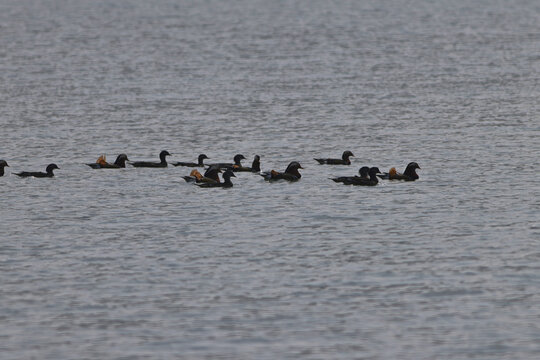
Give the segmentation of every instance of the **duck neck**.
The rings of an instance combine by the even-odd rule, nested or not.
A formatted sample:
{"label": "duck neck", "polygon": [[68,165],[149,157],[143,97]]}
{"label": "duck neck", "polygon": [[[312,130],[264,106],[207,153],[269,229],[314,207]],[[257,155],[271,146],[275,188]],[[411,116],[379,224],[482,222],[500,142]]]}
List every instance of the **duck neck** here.
{"label": "duck neck", "polygon": [[403,174],[412,179],[418,179],[418,175],[416,173],[414,168],[407,168]]}
{"label": "duck neck", "polygon": [[252,171],[259,172],[260,172],[260,161],[256,159],[255,159],[252,164]]}
{"label": "duck neck", "polygon": [[223,179],[224,179],[223,184],[226,185],[232,185],[232,183],[230,178],[231,177],[227,175],[226,177],[224,174]]}
{"label": "duck neck", "polygon": [[295,169],[291,169],[285,172],[287,173],[297,177],[297,178],[301,178],[301,174],[299,173],[298,169],[294,168]]}
{"label": "duck neck", "polygon": [[119,158],[115,161],[115,165],[116,165],[122,168],[125,168],[125,164],[126,160],[123,158]]}

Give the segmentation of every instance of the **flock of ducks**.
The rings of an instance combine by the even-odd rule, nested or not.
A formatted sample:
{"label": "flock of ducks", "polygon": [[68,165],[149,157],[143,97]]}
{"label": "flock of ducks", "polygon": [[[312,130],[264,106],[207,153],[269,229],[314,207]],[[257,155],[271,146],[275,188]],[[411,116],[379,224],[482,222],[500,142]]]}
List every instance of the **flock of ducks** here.
{"label": "flock of ducks", "polygon": [[[266,180],[271,182],[281,180],[293,182],[299,180],[302,176],[299,171],[302,167],[298,161],[292,161],[283,172],[274,170],[261,172],[259,154],[255,156],[250,168],[242,165],[241,161],[247,159],[241,154],[234,155],[233,163],[215,163],[205,164],[203,160],[210,159],[204,154],[199,154],[197,162],[170,162],[173,166],[206,168],[203,175],[196,169],[192,170],[189,176],[183,176],[184,180],[203,188],[211,188],[216,187],[229,188],[233,186],[231,179],[238,172],[248,172],[258,174]],[[381,173],[378,167],[370,167],[364,166],[359,169],[359,175],[331,178],[334,182],[346,185],[373,186],[378,184],[379,178],[389,180],[415,181],[419,178],[415,170],[420,168],[416,162],[410,162],[403,173],[398,173],[396,168],[391,168],[388,173]],[[94,169],[114,169],[125,168],[127,163],[134,167],[159,168],[167,167],[169,163],[165,159],[172,154],[165,150],[159,154],[160,162],[144,161],[130,161],[126,154],[119,154],[114,163],[108,163],[104,155],[100,156],[96,162],[85,164]],[[342,155],[341,159],[333,158],[314,158],[320,165],[351,165],[350,157],[354,157],[353,152],[346,150]],[[60,169],[55,163],[48,165],[45,172],[39,172],[25,171],[12,174],[22,177],[31,177],[42,178],[54,176],[53,170]],[[4,168],[9,166],[5,160],[0,160],[0,176],[4,176]],[[222,181],[218,175],[222,173]]]}

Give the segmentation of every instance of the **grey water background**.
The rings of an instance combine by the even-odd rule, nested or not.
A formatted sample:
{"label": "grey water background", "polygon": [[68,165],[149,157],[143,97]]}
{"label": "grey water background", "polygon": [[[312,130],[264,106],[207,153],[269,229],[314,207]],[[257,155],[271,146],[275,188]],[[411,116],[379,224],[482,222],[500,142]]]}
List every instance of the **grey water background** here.
{"label": "grey water background", "polygon": [[[540,4],[536,1],[161,1],[1,0],[0,5],[0,157],[12,165],[0,180],[0,359],[532,359],[540,357],[540,246],[538,161],[540,153]],[[236,152],[246,155],[248,165],[255,154],[261,155],[263,169],[282,169],[294,159],[306,168],[299,183],[266,183],[258,175],[239,173],[231,190],[199,189],[182,181],[189,168],[93,170],[83,165],[106,153],[110,162],[122,151],[132,160],[155,159],[162,148],[174,154],[169,160],[193,160],[202,152],[216,161],[229,161]],[[331,176],[353,174],[364,165],[403,169],[410,160],[420,163],[420,180],[412,183],[384,182],[372,188],[342,186],[327,179]],[[9,172],[41,170],[52,161],[61,168],[53,179],[20,179]],[[317,166],[312,157],[338,157],[346,148],[354,151],[353,166]]]}

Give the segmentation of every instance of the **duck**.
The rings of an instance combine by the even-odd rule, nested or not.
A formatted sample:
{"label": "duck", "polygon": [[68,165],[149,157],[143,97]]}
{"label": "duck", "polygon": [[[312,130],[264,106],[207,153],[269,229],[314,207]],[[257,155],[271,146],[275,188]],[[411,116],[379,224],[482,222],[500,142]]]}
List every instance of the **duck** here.
{"label": "duck", "polygon": [[168,151],[164,150],[160,152],[159,156],[161,161],[159,162],[151,162],[143,161],[131,162],[131,165],[135,167],[145,167],[158,168],[167,167],[166,156],[170,156],[171,155]]}
{"label": "duck", "polygon": [[241,160],[247,159],[241,154],[236,154],[233,159],[234,163],[220,163],[208,164],[208,166],[212,166],[217,167],[221,169],[231,168],[234,166],[242,167]]}
{"label": "duck", "polygon": [[95,163],[87,163],[88,166],[94,169],[100,169],[105,168],[112,169],[125,168],[125,163],[129,160],[126,154],[121,154],[119,155],[118,155],[114,163],[113,164],[107,163],[105,155],[101,155],[97,160]]}
{"label": "duck", "polygon": [[259,155],[255,155],[253,162],[251,167],[246,167],[239,165],[234,165],[232,166],[233,172],[248,172],[259,173],[260,171],[260,157]]}
{"label": "duck", "polygon": [[209,172],[207,170],[208,177],[202,175],[198,170],[194,169],[195,170],[192,170],[189,176],[183,176],[183,177],[186,182],[203,183],[220,183],[219,179],[218,174],[217,176],[219,170],[213,169]]}
{"label": "duck", "polygon": [[255,155],[254,159],[252,163],[251,170],[251,172],[258,173],[260,173],[260,157],[259,155]]}
{"label": "duck", "polygon": [[52,163],[53,164],[49,164],[46,168],[46,172],[24,172],[16,173],[14,174],[20,177],[34,177],[39,178],[52,177],[54,176],[53,171],[55,169],[59,169],[59,168],[56,164]]}
{"label": "duck", "polygon": [[[374,186],[378,184],[378,181],[377,174],[380,174],[380,171],[378,167],[371,167],[369,170],[368,175],[369,173],[369,177],[368,179],[360,177],[351,181],[350,185],[369,186]],[[349,184],[348,182],[347,185],[349,185]]]}
{"label": "duck", "polygon": [[397,172],[396,168],[394,167],[391,168],[388,173],[382,173],[381,175],[377,175],[382,179],[391,180],[416,181],[419,177],[415,170],[417,169],[421,169],[416,162],[411,162],[407,165],[403,174]]}
{"label": "duck", "polygon": [[343,152],[342,157],[341,159],[329,158],[324,159],[322,158],[315,158],[313,159],[320,163],[318,164],[339,165],[350,165],[351,163],[349,157],[354,157],[354,154],[350,151],[348,150]]}
{"label": "duck", "polygon": [[264,172],[260,174],[265,180],[270,181],[284,180],[289,181],[297,181],[301,178],[301,174],[299,173],[298,169],[303,169],[299,162],[293,161],[288,165],[287,169],[283,173],[273,170],[269,172]]}
{"label": "duck", "polygon": [[171,164],[174,166],[195,167],[204,167],[205,165],[203,162],[204,159],[210,159],[204,154],[200,154],[198,157],[198,161],[197,163],[189,162],[175,162]]}
{"label": "duck", "polygon": [[368,180],[369,178],[369,172],[370,168],[366,166],[364,166],[359,169],[359,172],[360,176],[345,176],[334,178],[330,178],[335,182],[340,182],[345,184],[348,185],[352,184],[352,182],[356,181],[359,179],[363,179]]}
{"label": "duck", "polygon": [[233,183],[232,183],[230,178],[232,177],[236,177],[231,169],[227,169],[223,174],[223,182],[216,182],[210,183],[212,182],[204,183],[196,183],[197,186],[204,188],[213,188],[218,187],[225,188],[229,188],[233,187]]}
{"label": "duck", "polygon": [[5,167],[9,167],[8,163],[4,160],[0,160],[0,177],[4,175],[4,169]]}

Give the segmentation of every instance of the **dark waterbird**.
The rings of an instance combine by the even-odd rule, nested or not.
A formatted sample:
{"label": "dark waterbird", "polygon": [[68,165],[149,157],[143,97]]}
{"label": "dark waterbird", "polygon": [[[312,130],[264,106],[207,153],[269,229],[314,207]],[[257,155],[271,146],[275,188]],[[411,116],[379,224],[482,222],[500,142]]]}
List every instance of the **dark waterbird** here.
{"label": "dark waterbird", "polygon": [[256,173],[260,172],[260,157],[259,155],[255,155],[253,162],[251,167],[247,167],[239,165],[233,165],[232,168],[234,172],[252,172]]}
{"label": "dark waterbird", "polygon": [[196,169],[192,170],[189,176],[183,176],[183,178],[186,182],[205,183],[218,183],[220,182],[218,174],[219,170],[214,168],[213,169],[206,172],[208,176],[204,176],[197,170]]}
{"label": "dark waterbird", "polygon": [[39,178],[52,177],[54,176],[53,171],[55,169],[59,169],[59,168],[56,164],[52,163],[47,166],[46,171],[47,172],[24,172],[16,173],[14,174],[20,177],[34,177]]}
{"label": "dark waterbird", "polygon": [[231,181],[231,177],[236,177],[232,171],[231,169],[227,169],[223,174],[223,182],[219,182],[210,183],[212,182],[202,183],[196,183],[197,186],[204,188],[216,188],[214,187],[228,188],[233,187],[233,183]]}
{"label": "dark waterbird", "polygon": [[371,167],[369,170],[368,175],[369,173],[369,179],[361,178],[361,177],[355,180],[354,180],[350,183],[351,185],[370,186],[374,186],[378,184],[378,181],[377,174],[380,174],[380,171],[378,167]]}
{"label": "dark waterbird", "polygon": [[293,160],[288,166],[285,172],[280,172],[273,170],[269,172],[264,172],[260,174],[265,180],[270,181],[284,180],[289,181],[297,181],[301,178],[301,174],[299,173],[298,169],[303,169],[299,162]]}
{"label": "dark waterbird", "polygon": [[159,156],[161,161],[159,162],[151,162],[143,161],[131,162],[131,165],[135,167],[141,167],[160,168],[167,167],[166,156],[170,156],[171,155],[168,151],[164,150],[160,152]]}
{"label": "dark waterbird", "polygon": [[360,176],[345,176],[334,178],[330,178],[335,182],[340,182],[345,184],[348,185],[352,184],[354,181],[358,181],[359,179],[363,179],[368,180],[369,178],[369,170],[370,168],[366,166],[359,168],[359,172]]}
{"label": "dark waterbird", "polygon": [[390,180],[394,180],[413,181],[419,179],[419,177],[415,170],[417,169],[421,169],[416,162],[410,162],[407,166],[403,174],[397,172],[395,167],[391,168],[388,173],[384,173],[378,176],[382,179]]}
{"label": "dark waterbird", "polygon": [[4,160],[0,160],[0,176],[3,176],[4,174],[4,169],[5,167],[9,167],[8,163]]}
{"label": "dark waterbird", "polygon": [[242,154],[236,154],[233,159],[234,163],[220,163],[208,164],[208,166],[215,167],[222,169],[231,168],[234,166],[242,167],[241,160],[246,159]]}
{"label": "dark waterbird", "polygon": [[175,166],[194,167],[204,167],[205,164],[203,162],[204,159],[210,159],[204,154],[200,154],[198,157],[198,161],[197,163],[191,162],[175,162],[171,164]]}
{"label": "dark waterbird", "polygon": [[342,157],[341,159],[329,158],[324,159],[322,158],[315,158],[313,159],[320,163],[318,164],[339,165],[349,165],[351,164],[350,157],[354,157],[353,153],[352,152],[347,150],[343,152]]}
{"label": "dark waterbird", "polygon": [[114,169],[125,168],[126,161],[130,161],[129,160],[126,154],[122,154],[118,155],[114,163],[112,164],[107,162],[106,159],[105,155],[100,156],[96,162],[97,163],[89,163],[85,164],[87,165],[94,169]]}

